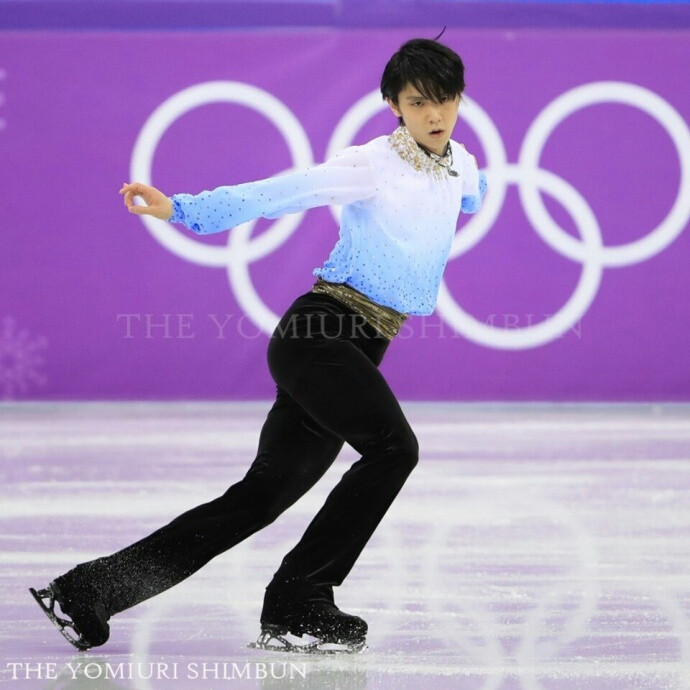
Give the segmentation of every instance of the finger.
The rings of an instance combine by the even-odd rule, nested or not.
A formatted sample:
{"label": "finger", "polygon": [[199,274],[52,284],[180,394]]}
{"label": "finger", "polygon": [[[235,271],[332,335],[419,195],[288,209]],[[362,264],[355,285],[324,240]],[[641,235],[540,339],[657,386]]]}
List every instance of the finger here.
{"label": "finger", "polygon": [[146,185],[139,183],[131,183],[123,185],[122,189],[126,192],[131,192],[136,195],[139,195],[145,192],[147,188]]}
{"label": "finger", "polygon": [[139,215],[149,214],[150,212],[149,207],[147,206],[139,206],[133,205],[129,207],[129,211],[132,213]]}

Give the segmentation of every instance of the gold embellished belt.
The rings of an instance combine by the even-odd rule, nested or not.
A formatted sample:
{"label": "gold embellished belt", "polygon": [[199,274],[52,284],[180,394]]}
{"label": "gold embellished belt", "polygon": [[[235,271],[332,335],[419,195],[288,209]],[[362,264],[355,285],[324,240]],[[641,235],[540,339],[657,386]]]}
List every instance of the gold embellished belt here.
{"label": "gold embellished belt", "polygon": [[328,294],[363,317],[372,326],[387,339],[391,340],[398,334],[408,315],[372,301],[367,296],[344,283],[332,283],[318,278],[311,291],[317,293]]}

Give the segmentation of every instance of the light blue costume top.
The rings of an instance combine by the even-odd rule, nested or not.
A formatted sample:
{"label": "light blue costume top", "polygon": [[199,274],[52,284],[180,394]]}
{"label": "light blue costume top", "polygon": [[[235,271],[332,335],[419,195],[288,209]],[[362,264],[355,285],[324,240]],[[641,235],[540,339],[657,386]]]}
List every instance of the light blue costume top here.
{"label": "light blue costume top", "polygon": [[473,213],[479,210],[486,188],[486,178],[478,171],[475,159],[460,145],[451,140],[454,176],[419,147],[405,127],[400,127],[390,136],[379,137],[364,145],[346,148],[321,165],[256,182],[221,187],[195,195],[177,194],[171,197],[174,211],[170,221],[180,222],[198,234],[216,233],[260,217],[273,218],[323,205],[342,205],[339,239],[324,264],[312,272],[329,282],[346,283],[378,303],[403,313],[425,315],[433,312],[460,211]]}

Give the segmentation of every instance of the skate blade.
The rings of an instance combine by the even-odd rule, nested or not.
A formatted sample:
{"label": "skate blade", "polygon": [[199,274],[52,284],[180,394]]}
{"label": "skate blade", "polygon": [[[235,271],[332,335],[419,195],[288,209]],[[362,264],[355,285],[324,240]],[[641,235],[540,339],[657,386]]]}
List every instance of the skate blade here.
{"label": "skate blade", "polygon": [[[55,612],[55,594],[51,586],[38,591],[33,588],[28,588],[31,594],[47,617],[53,623],[68,642],[81,651],[85,651],[91,647],[82,637],[72,621],[58,616]],[[43,599],[50,600],[47,606]],[[69,632],[68,628],[74,632],[74,635]]]}
{"label": "skate blade", "polygon": [[292,635],[282,634],[267,633],[260,634],[257,642],[248,644],[249,648],[267,651],[275,651],[291,653],[318,654],[324,655],[335,654],[349,654],[363,652],[367,647],[364,639],[344,642],[327,642],[307,636],[300,638]]}

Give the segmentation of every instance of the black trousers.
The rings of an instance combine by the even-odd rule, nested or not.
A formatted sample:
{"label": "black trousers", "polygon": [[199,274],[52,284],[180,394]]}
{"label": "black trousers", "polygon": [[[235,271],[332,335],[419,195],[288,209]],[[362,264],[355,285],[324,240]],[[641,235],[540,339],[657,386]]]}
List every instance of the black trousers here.
{"label": "black trousers", "polygon": [[284,558],[267,590],[299,592],[301,597],[332,592],[332,587],[341,584],[418,460],[418,443],[392,391],[378,369],[389,342],[362,318],[326,294],[305,293],[292,304],[273,333],[268,350],[269,369],[277,385],[277,397],[261,430],[257,455],[245,476],[219,497],[186,512],[147,537],[114,554],[79,565],[57,580],[76,596],[79,590],[99,594],[110,616],[120,612],[180,582],[215,557],[274,520],[323,477],[346,441],[362,456],[344,474],[297,544]]}

